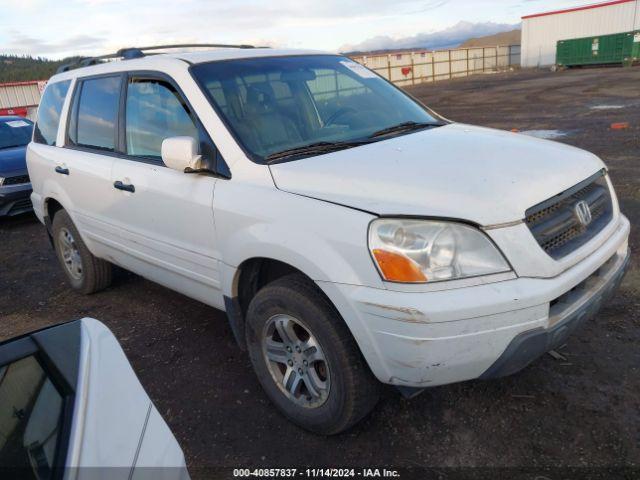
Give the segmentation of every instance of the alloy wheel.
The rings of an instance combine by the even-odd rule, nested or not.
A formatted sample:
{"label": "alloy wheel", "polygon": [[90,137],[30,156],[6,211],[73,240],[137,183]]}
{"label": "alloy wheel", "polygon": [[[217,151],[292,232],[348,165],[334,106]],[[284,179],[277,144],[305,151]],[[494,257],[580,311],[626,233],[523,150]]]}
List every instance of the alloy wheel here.
{"label": "alloy wheel", "polygon": [[58,236],[60,252],[62,257],[65,268],[72,278],[78,280],[82,279],[83,272],[82,259],[74,238],[70,231],[66,228],[61,228]]}
{"label": "alloy wheel", "polygon": [[273,379],[284,394],[295,403],[306,408],[316,408],[320,406],[327,400],[330,388],[330,373],[325,355],[319,343],[311,331],[299,320],[289,315],[280,314],[271,317],[265,326],[262,339],[263,353],[269,370]]}

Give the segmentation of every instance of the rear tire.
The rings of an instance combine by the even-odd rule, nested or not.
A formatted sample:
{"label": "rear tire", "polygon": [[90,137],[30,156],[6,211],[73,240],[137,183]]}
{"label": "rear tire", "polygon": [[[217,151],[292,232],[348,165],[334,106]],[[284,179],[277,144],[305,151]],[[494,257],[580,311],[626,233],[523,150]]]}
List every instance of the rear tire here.
{"label": "rear tire", "polygon": [[346,325],[336,310],[314,283],[299,274],[292,274],[279,279],[261,289],[251,301],[247,312],[246,333],[248,350],[257,377],[266,393],[278,409],[289,419],[303,428],[318,434],[329,435],[338,433],[348,429],[368,414],[378,401],[380,386],[368,367]]}
{"label": "rear tire", "polygon": [[88,250],[72,220],[66,211],[60,210],[55,214],[52,224],[52,236],[55,250],[66,277],[72,288],[84,294],[91,294],[107,288],[111,284],[112,276],[112,265],[107,261],[97,258]]}

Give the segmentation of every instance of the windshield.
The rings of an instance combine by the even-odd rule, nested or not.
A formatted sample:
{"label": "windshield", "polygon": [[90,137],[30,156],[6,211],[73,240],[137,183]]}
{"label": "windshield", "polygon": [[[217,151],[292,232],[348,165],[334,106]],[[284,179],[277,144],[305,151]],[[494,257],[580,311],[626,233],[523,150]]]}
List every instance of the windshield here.
{"label": "windshield", "polygon": [[0,119],[0,149],[27,145],[31,139],[33,127],[33,123],[28,120],[19,118],[10,118],[8,119]]}
{"label": "windshield", "polygon": [[[428,126],[444,122],[385,80],[359,64],[345,57],[333,55],[301,56],[253,58],[214,62],[197,65],[192,68],[194,75],[229,128],[250,156],[257,161],[265,161],[281,152],[319,143],[361,144],[415,131],[405,125]],[[385,130],[399,125],[406,126],[396,129]],[[314,150],[308,154],[319,154]]]}

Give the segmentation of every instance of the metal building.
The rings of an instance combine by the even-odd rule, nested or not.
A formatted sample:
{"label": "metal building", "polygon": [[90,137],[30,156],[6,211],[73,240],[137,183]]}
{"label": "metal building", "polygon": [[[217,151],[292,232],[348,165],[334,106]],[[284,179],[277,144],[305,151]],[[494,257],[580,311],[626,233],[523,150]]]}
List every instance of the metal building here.
{"label": "metal building", "polygon": [[627,32],[640,29],[640,0],[609,0],[609,1],[572,8],[529,15],[522,17],[521,67],[530,67],[549,66],[556,63],[556,49],[557,41],[578,38]]}
{"label": "metal building", "polygon": [[35,116],[46,81],[29,81],[23,82],[0,83],[0,115],[17,115],[29,118],[35,121]]}

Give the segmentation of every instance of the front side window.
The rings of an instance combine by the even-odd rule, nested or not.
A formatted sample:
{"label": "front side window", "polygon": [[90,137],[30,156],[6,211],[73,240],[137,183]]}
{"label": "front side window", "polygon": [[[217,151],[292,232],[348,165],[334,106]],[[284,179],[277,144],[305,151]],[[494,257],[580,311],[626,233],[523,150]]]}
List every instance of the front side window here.
{"label": "front side window", "polygon": [[364,142],[380,139],[376,134],[388,128],[410,124],[443,124],[440,119],[385,80],[348,58],[334,55],[300,56],[252,58],[205,63],[192,67],[193,74],[232,132],[254,160],[264,161],[280,152],[317,143]]}
{"label": "front side window", "polygon": [[24,146],[28,144],[31,139],[33,128],[33,123],[27,119],[17,118],[10,118],[5,120],[0,120],[0,150],[10,148]]}
{"label": "front side window", "polygon": [[77,98],[74,104],[69,130],[69,138],[72,144],[84,147],[108,151],[115,151],[116,143],[116,129],[118,113],[121,79],[120,75],[83,80],[79,86]]}
{"label": "front side window", "polygon": [[160,159],[162,142],[166,138],[177,136],[189,136],[198,140],[198,130],[186,104],[177,91],[168,83],[160,80],[142,79],[132,79],[129,83],[127,91],[125,129],[127,155]]}
{"label": "front side window", "polygon": [[38,116],[34,133],[34,142],[49,145],[55,145],[60,121],[60,117],[63,106],[71,81],[67,80],[51,84],[47,86],[42,97],[38,110]]}
{"label": "front side window", "polygon": [[0,465],[21,473],[21,478],[34,479],[42,479],[51,478],[54,466],[54,461],[59,442],[61,419],[64,401],[62,397],[34,356],[30,356],[0,368]]}

